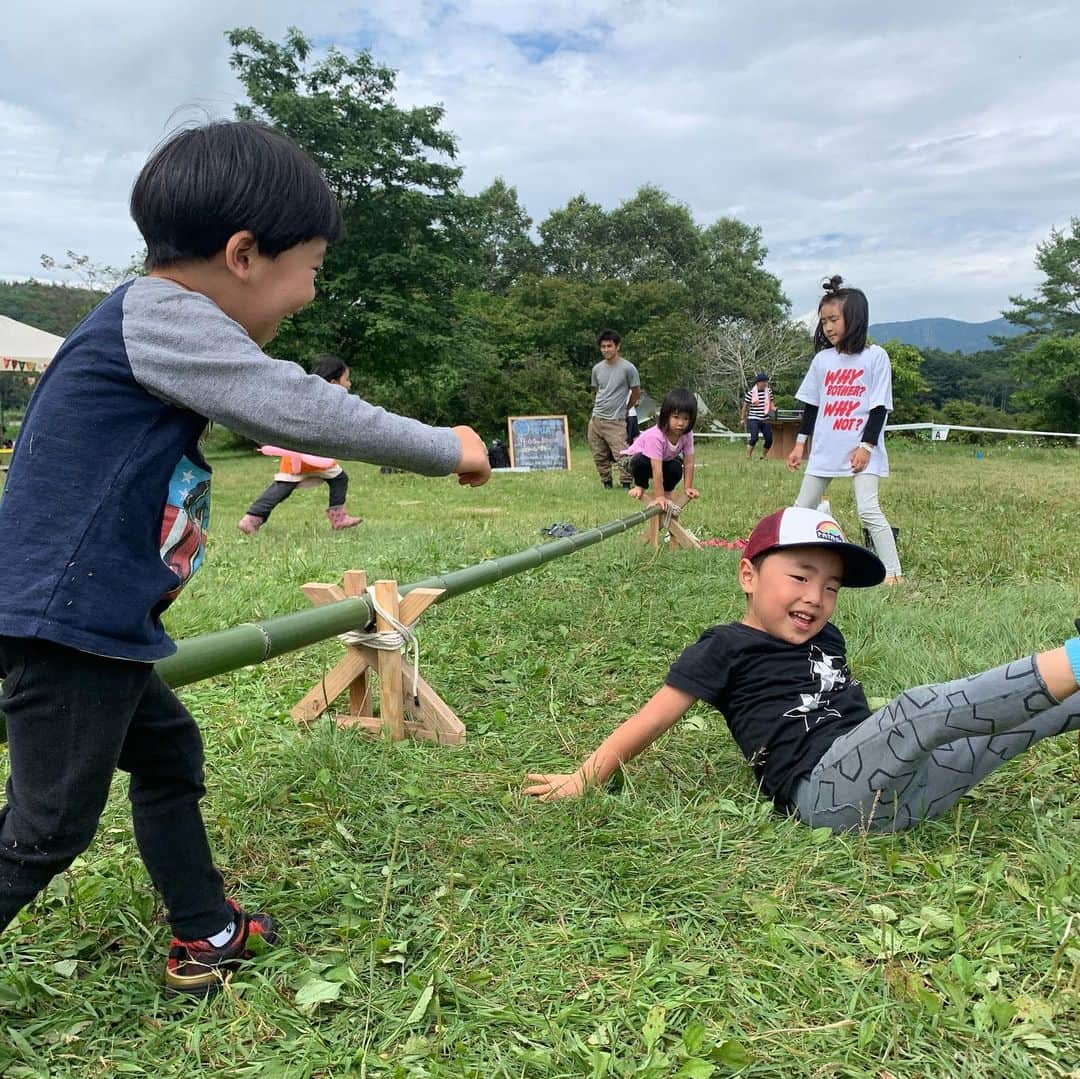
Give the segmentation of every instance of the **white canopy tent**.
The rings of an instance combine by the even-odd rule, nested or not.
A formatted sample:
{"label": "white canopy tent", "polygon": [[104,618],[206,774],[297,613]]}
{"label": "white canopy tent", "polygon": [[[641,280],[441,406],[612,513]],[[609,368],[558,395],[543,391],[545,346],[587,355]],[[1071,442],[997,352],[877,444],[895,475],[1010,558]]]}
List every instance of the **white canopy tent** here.
{"label": "white canopy tent", "polygon": [[43,370],[51,360],[63,341],[62,337],[43,331],[0,314],[0,371],[30,372]]}
{"label": "white canopy tent", "polygon": [[[62,337],[35,328],[6,316],[0,315],[0,377],[10,374],[30,374],[40,372],[46,368],[63,341]],[[3,395],[0,391],[0,429],[3,429]]]}

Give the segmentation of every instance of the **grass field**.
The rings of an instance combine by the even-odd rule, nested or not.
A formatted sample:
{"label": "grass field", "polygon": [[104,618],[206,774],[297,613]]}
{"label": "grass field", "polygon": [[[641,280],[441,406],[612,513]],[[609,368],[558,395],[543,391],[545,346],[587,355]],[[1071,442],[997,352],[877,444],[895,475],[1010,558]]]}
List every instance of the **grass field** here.
{"label": "grass field", "polygon": [[[942,820],[897,837],[835,837],[779,817],[760,799],[720,717],[703,706],[627,770],[621,791],[591,793],[583,802],[540,805],[519,796],[523,773],[574,764],[660,684],[672,659],[708,625],[741,616],[734,551],[651,552],[623,536],[444,604],[422,620],[422,671],[468,725],[468,744],[456,749],[365,741],[326,722],[298,730],[287,710],[341,651],[336,641],[181,691],[205,731],[208,765],[207,823],[224,874],[243,905],[273,912],[285,942],[250,966],[212,1003],[167,1001],[159,988],[169,931],[135,850],[120,779],[95,844],[0,940],[0,1075],[596,1077],[1003,1077],[1080,1075],[1080,742],[1063,736],[1000,770]],[[1063,640],[1080,610],[1080,461],[1075,450],[983,448],[895,443],[883,503],[900,535],[906,587],[841,595],[836,621],[847,637],[851,662],[871,698],[981,669]],[[479,490],[352,465],[350,507],[367,518],[358,530],[330,532],[321,491],[298,492],[254,539],[237,534],[234,523],[273,469],[265,458],[218,452],[210,558],[166,619],[175,638],[306,607],[298,586],[355,568],[406,582],[541,542],[537,529],[558,520],[586,526],[622,517],[635,507],[619,492],[602,492],[583,446],[576,446],[572,474],[501,475]],[[779,464],[745,464],[740,446],[708,444],[699,453],[701,499],[683,519],[699,536],[744,537],[759,516],[792,501],[798,481]],[[850,483],[830,489],[833,512],[855,533]]]}

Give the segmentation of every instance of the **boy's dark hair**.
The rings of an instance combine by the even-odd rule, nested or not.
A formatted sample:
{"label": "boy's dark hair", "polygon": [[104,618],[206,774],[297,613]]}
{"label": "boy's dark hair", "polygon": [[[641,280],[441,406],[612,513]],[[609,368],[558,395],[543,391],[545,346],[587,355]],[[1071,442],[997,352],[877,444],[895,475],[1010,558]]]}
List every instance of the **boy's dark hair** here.
{"label": "boy's dark hair", "polygon": [[158,147],[142,169],[132,189],[130,212],[147,245],[146,270],[189,260],[213,258],[237,231],[251,230],[262,254],[272,258],[290,248],[313,239],[337,240],[342,228],[339,206],[320,169],[297,144],[276,129],[255,121],[224,121],[178,131]]}
{"label": "boy's dark hair", "polygon": [[[865,350],[869,323],[868,299],[860,289],[843,286],[842,276],[835,275],[822,283],[826,293],[819,302],[818,311],[820,317],[821,307],[826,303],[836,301],[841,302],[846,332],[835,347],[840,353],[855,354]],[[818,351],[833,347],[824,334],[819,317],[814,337],[814,350]]]}
{"label": "boy's dark hair", "polygon": [[329,382],[338,380],[348,369],[348,365],[338,356],[331,354],[326,354],[318,357],[312,368],[312,373]]}
{"label": "boy's dark hair", "polygon": [[677,388],[669,391],[662,402],[658,420],[658,427],[665,432],[672,412],[683,412],[688,414],[690,418],[687,433],[693,430],[698,414],[698,406],[695,394],[684,388]]}
{"label": "boy's dark hair", "polygon": [[605,341],[611,341],[617,346],[621,343],[621,337],[617,332],[611,329],[605,329],[598,335],[597,342],[598,345]]}

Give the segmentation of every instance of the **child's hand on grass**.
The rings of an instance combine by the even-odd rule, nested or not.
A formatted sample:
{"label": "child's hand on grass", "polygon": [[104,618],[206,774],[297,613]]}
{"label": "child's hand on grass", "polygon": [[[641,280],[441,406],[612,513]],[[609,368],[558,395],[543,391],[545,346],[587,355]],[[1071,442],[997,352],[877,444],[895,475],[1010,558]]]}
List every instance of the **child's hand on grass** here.
{"label": "child's hand on grass", "polygon": [[698,499],[700,496],[698,489],[691,487],[687,487],[685,490],[686,497],[690,500]]}
{"label": "child's hand on grass", "polygon": [[568,798],[579,798],[584,794],[585,782],[579,772],[571,774],[528,774],[525,779],[533,785],[524,787],[523,794],[538,797],[543,803]]}

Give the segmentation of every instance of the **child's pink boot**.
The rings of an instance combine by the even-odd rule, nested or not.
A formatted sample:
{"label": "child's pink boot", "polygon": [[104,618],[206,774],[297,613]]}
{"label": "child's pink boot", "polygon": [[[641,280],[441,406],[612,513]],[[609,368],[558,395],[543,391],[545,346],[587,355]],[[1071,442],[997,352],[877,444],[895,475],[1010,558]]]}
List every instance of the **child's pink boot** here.
{"label": "child's pink boot", "polygon": [[349,515],[344,505],[339,505],[328,508],[327,515],[333,530],[341,530],[357,526],[362,522],[362,518]]}
{"label": "child's pink boot", "polygon": [[237,526],[240,531],[248,535],[255,535],[264,523],[264,519],[260,517],[247,513],[242,517]]}

